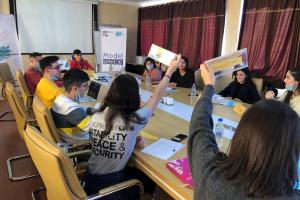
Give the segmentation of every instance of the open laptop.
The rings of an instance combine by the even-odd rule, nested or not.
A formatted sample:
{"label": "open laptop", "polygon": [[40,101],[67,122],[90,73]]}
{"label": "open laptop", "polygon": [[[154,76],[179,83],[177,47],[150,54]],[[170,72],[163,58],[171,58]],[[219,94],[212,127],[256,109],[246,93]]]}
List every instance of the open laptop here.
{"label": "open laptop", "polygon": [[93,81],[91,81],[89,87],[88,91],[86,96],[80,98],[79,101],[80,103],[91,102],[96,101],[98,97],[100,90],[101,84],[97,82]]}

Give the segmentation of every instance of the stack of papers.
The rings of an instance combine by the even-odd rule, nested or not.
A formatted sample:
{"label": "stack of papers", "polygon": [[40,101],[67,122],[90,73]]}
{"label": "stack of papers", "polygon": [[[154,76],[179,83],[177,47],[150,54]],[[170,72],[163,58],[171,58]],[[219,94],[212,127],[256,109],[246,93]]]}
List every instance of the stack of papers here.
{"label": "stack of papers", "polygon": [[163,160],[167,160],[169,158],[184,147],[184,144],[183,144],[176,142],[163,138],[162,138],[148,146],[142,150],[142,152],[153,156],[159,158]]}

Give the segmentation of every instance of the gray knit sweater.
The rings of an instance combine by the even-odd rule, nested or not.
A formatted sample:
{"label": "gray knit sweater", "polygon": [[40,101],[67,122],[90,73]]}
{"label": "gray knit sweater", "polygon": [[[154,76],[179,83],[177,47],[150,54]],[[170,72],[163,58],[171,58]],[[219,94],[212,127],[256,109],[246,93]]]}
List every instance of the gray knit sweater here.
{"label": "gray knit sweater", "polygon": [[[221,199],[226,199],[230,200],[237,199],[248,199],[247,195],[247,191],[245,191],[241,185],[230,183],[219,176],[215,169],[210,164],[219,150],[213,132],[212,108],[213,108],[211,99],[214,93],[214,88],[209,85],[205,87],[201,97],[195,106],[190,123],[189,131],[188,150],[188,157],[195,189],[194,194],[194,199],[208,200]],[[286,197],[276,198],[279,199],[300,199],[300,192],[296,192],[291,198]]]}

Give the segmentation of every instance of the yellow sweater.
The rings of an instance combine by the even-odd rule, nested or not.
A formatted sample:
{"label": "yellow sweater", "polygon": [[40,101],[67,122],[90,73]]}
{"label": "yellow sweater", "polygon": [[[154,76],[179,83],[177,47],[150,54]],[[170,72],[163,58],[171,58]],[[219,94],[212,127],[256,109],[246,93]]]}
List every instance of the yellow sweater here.
{"label": "yellow sweater", "polygon": [[50,109],[52,106],[52,104],[56,97],[62,94],[63,90],[56,85],[54,81],[48,79],[43,77],[39,82],[36,89],[35,95],[39,97],[46,107]]}

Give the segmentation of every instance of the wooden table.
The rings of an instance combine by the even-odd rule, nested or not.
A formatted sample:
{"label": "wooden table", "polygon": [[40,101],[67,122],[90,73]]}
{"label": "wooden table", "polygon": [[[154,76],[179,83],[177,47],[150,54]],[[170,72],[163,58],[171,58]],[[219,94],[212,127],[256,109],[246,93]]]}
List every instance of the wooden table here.
{"label": "wooden table", "polygon": [[[187,156],[187,147],[186,146],[166,161],[141,152],[142,148],[135,148],[132,158],[130,162],[140,169],[165,191],[175,199],[193,199],[193,190],[183,186],[185,185],[171,172],[167,169],[166,165],[169,160],[179,159]],[[163,137],[169,139],[178,134],[182,133],[188,135],[188,130],[189,122],[159,109],[156,109],[153,116],[143,131],[144,131],[158,137]],[[239,116],[233,112],[232,108],[219,105],[214,105],[213,114],[218,115],[236,122],[240,120]],[[182,88],[178,88],[178,92],[175,93],[175,100],[194,107],[196,100],[187,95],[190,93],[190,89]],[[99,99],[102,99],[106,93],[108,88],[102,85]],[[229,140],[225,138],[221,150],[226,152],[229,144]],[[155,141],[153,140],[145,138],[145,147]],[[147,88],[142,84],[142,88],[149,91],[153,91],[155,88],[151,86]],[[182,143],[186,144],[187,140],[186,138]]]}

